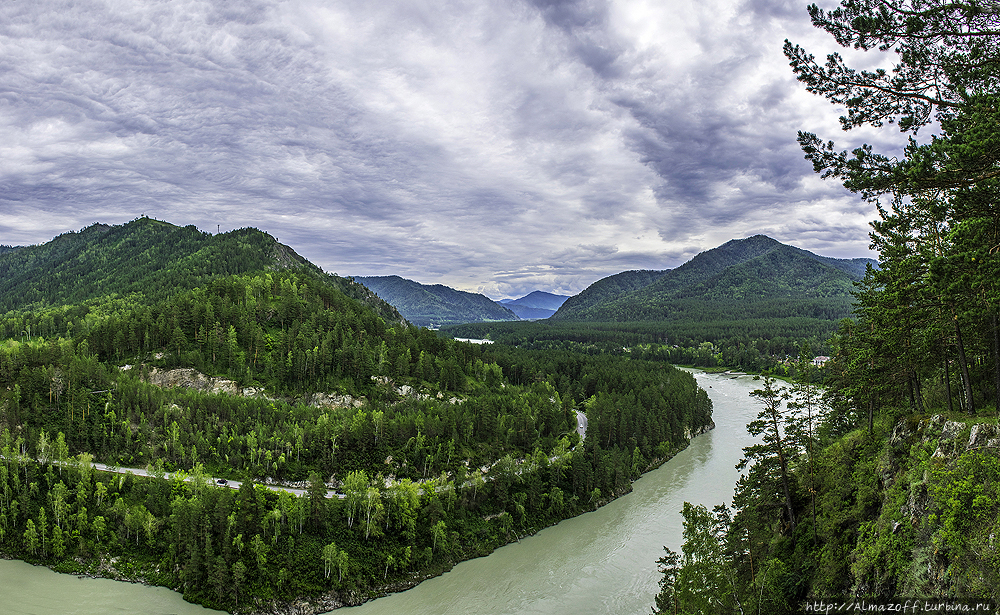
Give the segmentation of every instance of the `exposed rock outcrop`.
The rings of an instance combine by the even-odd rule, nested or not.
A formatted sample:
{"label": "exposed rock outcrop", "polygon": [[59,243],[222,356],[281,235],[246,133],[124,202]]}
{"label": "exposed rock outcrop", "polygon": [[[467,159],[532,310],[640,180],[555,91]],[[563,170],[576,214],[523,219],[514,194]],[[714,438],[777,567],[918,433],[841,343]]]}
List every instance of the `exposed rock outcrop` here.
{"label": "exposed rock outcrop", "polygon": [[181,368],[169,370],[161,370],[154,367],[149,370],[149,383],[166,388],[172,388],[176,387],[187,388],[213,394],[224,393],[232,395],[255,396],[262,396],[262,390],[249,387],[247,392],[234,381],[226,379],[209,377],[192,368]]}
{"label": "exposed rock outcrop", "polygon": [[[851,556],[854,577],[849,590],[852,595],[901,595],[919,597],[953,597],[962,595],[958,579],[968,570],[977,575],[975,564],[955,549],[953,532],[942,519],[955,505],[946,499],[954,496],[955,483],[951,483],[971,461],[977,455],[995,455],[1000,447],[1000,425],[985,423],[973,423],[950,420],[940,414],[924,419],[906,417],[895,425],[876,466],[880,504],[875,515],[867,517],[867,523]],[[963,530],[971,540],[992,521],[981,515]],[[979,545],[991,553],[983,553],[984,562],[995,556],[991,538],[988,545]],[[879,562],[879,565],[859,565],[860,561]]]}
{"label": "exposed rock outcrop", "polygon": [[[267,395],[262,387],[243,387],[233,380],[207,376],[192,368],[180,368],[168,370],[161,370],[155,367],[150,369],[148,379],[151,384],[166,388],[178,387],[191,389],[210,394],[225,394],[271,400],[276,399]],[[321,408],[355,408],[364,404],[364,399],[345,395],[319,392],[296,400],[290,400]]]}
{"label": "exposed rock outcrop", "polygon": [[716,426],[713,420],[708,424],[692,430],[691,431],[690,427],[685,427],[684,431],[685,439],[690,440],[695,437],[706,433],[716,427]]}
{"label": "exposed rock outcrop", "polygon": [[300,400],[310,406],[324,408],[347,408],[360,407],[365,401],[360,398],[355,398],[349,395],[343,395],[324,393],[315,393]]}

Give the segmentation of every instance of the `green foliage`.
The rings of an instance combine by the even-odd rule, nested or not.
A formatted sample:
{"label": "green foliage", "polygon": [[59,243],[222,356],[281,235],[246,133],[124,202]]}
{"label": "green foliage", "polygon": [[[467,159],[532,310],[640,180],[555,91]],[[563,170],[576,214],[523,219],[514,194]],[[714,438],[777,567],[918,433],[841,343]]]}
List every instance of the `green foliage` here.
{"label": "green foliage", "polygon": [[[835,321],[849,314],[850,297],[854,281],[863,276],[863,263],[821,257],[759,235],[747,239],[731,241],[717,248],[701,253],[680,267],[664,272],[627,272],[599,282],[567,301],[551,319],[604,322],[662,321],[684,323],[720,323],[767,318],[808,317]],[[620,276],[627,276],[623,283],[615,284]]]}
{"label": "green foliage", "polygon": [[[999,433],[992,419],[972,426],[924,415],[928,409],[980,419],[1000,406],[1000,280],[998,196],[998,105],[996,9],[983,3],[895,0],[846,0],[833,12],[810,6],[813,23],[833,35],[839,44],[865,50],[894,51],[892,70],[855,71],[836,53],[824,64],[788,41],[784,49],[796,74],[809,90],[845,107],[844,128],[897,122],[907,132],[935,123],[938,133],[922,144],[911,138],[901,157],[885,156],[866,145],[849,153],[804,132],[798,140],[817,171],[844,181],[845,186],[877,205],[880,220],[873,222],[872,243],[880,253],[879,269],[869,268],[857,289],[856,319],[844,321],[832,342],[837,354],[829,371],[828,409],[814,430],[779,412],[780,391],[766,385],[754,394],[764,402],[764,413],[750,430],[766,436],[747,459],[756,461],[737,485],[733,517],[710,520],[685,509],[685,518],[708,532],[685,532],[685,552],[712,553],[699,559],[667,559],[658,608],[679,604],[684,576],[700,573],[716,611],[731,586],[745,612],[790,613],[808,599],[853,597],[884,600],[904,597],[998,599],[1000,552],[996,545],[1000,504],[1000,466],[994,450]],[[798,399],[785,406],[794,413],[810,406],[798,386]],[[730,569],[736,581],[727,586],[718,580]]]}
{"label": "green foliage", "polygon": [[938,552],[946,553],[951,564],[948,569],[952,590],[959,595],[995,599],[1000,581],[1000,551],[994,541],[1000,526],[1000,460],[991,450],[975,449],[960,456],[955,464],[935,468],[928,490],[938,507],[931,520],[941,527],[934,535],[932,544]]}
{"label": "green foliage", "polygon": [[685,501],[682,513],[684,520],[682,557],[665,547],[666,555],[658,561],[664,576],[660,583],[661,593],[656,596],[656,612],[664,614],[679,613],[687,614],[714,613],[725,614],[743,612],[735,575],[735,570],[726,556],[724,540],[731,521],[728,509],[724,506],[719,506],[711,513],[703,506],[695,506]]}
{"label": "green foliage", "polygon": [[[203,604],[228,610],[323,593],[367,593],[432,574],[629,491],[633,479],[686,445],[690,433],[711,423],[711,403],[691,377],[659,359],[566,350],[557,353],[461,343],[383,316],[352,296],[370,300],[365,291],[304,266],[222,275],[207,271],[194,288],[158,286],[155,292],[91,296],[110,279],[110,268],[83,278],[82,286],[54,286],[42,306],[6,313],[0,355],[0,552],[52,566],[96,572],[115,557],[113,575],[167,585]],[[143,219],[120,228],[94,228],[60,240],[81,264],[106,253],[94,237],[132,237],[151,254],[172,254],[151,235],[176,239],[177,228]],[[184,379],[228,379],[222,394],[153,385],[180,367]],[[34,254],[57,270],[73,261],[48,244],[1,255]],[[148,468],[151,478],[94,471],[94,459],[113,466]],[[254,483],[264,480],[302,483],[302,497]],[[211,475],[244,480],[238,491],[209,485]],[[577,411],[590,419],[584,440],[577,434]],[[140,276],[144,283],[185,284],[172,278]],[[127,252],[125,239],[108,245]]]}
{"label": "green foliage", "polygon": [[937,132],[922,144],[911,137],[901,156],[878,154],[868,144],[851,152],[837,152],[832,142],[824,143],[815,135],[800,132],[799,140],[818,173],[837,178],[877,206],[880,220],[873,221],[872,246],[880,252],[880,270],[869,272],[859,292],[858,326],[846,325],[838,335],[843,368],[842,391],[848,401],[872,414],[877,404],[900,405],[903,398],[915,413],[924,406],[922,381],[943,381],[947,405],[956,403],[970,415],[983,405],[1000,401],[1000,293],[996,284],[1000,276],[1000,221],[996,206],[1000,177],[1000,114],[995,62],[997,43],[995,10],[980,3],[958,4],[941,1],[876,1],[846,2],[829,13],[813,5],[809,10],[814,24],[832,34],[839,44],[867,50],[894,50],[892,70],[852,70],[837,53],[822,65],[804,50],[786,41],[785,51],[799,80],[811,91],[847,108],[847,115],[841,118],[844,128],[898,122],[901,130],[915,132],[929,124]]}
{"label": "green foliage", "polygon": [[[801,452],[803,441],[798,437],[802,432],[800,417],[789,408],[783,411],[781,406],[791,398],[785,387],[775,387],[773,379],[764,377],[764,388],[752,391],[749,395],[761,401],[762,408],[756,419],[746,426],[751,436],[760,438],[760,443],[744,448],[744,457],[737,466],[737,470],[752,466],[750,477],[758,479],[768,491],[773,491],[772,482],[780,484],[786,514],[784,520],[790,532],[794,532],[796,524],[795,506],[790,485],[789,467],[791,460]],[[750,481],[744,481],[741,496],[748,497]]]}

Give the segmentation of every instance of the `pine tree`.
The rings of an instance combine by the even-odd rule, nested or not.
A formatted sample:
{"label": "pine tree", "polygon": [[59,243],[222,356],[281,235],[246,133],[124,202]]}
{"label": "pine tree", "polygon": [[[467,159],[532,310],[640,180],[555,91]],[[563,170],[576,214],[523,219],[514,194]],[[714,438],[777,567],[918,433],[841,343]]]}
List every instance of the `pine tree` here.
{"label": "pine tree", "polygon": [[762,407],[756,419],[747,425],[747,430],[753,437],[762,436],[762,443],[744,447],[744,457],[736,467],[741,470],[751,465],[754,477],[764,483],[761,487],[765,494],[768,490],[767,483],[771,480],[776,480],[780,488],[789,533],[793,533],[796,525],[795,507],[793,501],[789,465],[797,452],[799,444],[795,439],[795,435],[800,432],[799,420],[791,411],[783,411],[782,406],[791,396],[784,386],[775,387],[773,378],[765,376],[763,388],[752,391],[750,395],[761,401]]}

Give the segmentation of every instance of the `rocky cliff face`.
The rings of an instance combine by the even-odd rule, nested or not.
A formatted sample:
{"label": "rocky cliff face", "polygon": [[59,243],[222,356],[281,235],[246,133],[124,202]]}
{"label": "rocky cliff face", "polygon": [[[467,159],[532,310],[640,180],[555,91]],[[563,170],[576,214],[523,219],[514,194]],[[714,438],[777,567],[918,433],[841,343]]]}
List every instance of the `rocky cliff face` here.
{"label": "rocky cliff face", "polygon": [[1000,525],[1000,428],[997,424],[958,422],[936,415],[922,421],[911,417],[897,423],[877,463],[877,491],[880,501],[876,517],[861,524],[856,545],[850,554],[852,579],[851,594],[861,597],[904,596],[918,598],[1000,598],[997,565],[1000,561],[1000,541],[997,536]]}
{"label": "rocky cliff face", "polygon": [[150,369],[149,376],[149,383],[166,388],[172,388],[177,387],[193,389],[204,393],[217,394],[222,393],[252,397],[263,396],[263,390],[250,387],[245,388],[238,386],[235,381],[219,378],[209,377],[191,368],[183,368],[168,370],[161,370],[155,367]]}
{"label": "rocky cliff face", "polygon": [[715,429],[716,425],[713,420],[709,424],[696,428],[692,432],[691,428],[686,426],[684,429],[684,435],[686,440],[690,440],[700,435],[704,434],[713,429]]}

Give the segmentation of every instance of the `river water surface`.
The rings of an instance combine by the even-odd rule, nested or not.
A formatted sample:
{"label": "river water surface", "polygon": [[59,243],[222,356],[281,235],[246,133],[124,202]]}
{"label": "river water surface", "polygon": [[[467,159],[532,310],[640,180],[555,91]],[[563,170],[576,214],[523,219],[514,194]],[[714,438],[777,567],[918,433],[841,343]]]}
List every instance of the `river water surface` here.
{"label": "river water surface", "polygon": [[[760,385],[749,377],[735,378],[694,372],[698,382],[713,400],[716,429],[693,440],[690,446],[661,467],[636,481],[633,492],[591,513],[569,519],[482,558],[460,563],[450,572],[424,582],[410,590],[375,600],[359,607],[336,610],[335,615],[431,614],[438,615],[578,615],[583,614],[648,615],[658,590],[656,564],[664,545],[680,552],[682,527],[681,510],[685,501],[708,506],[731,501],[743,447],[753,443],[744,427],[757,413],[748,393]],[[0,604],[4,613],[49,615],[69,613],[84,615],[111,613],[209,613],[214,612],[183,602],[179,594],[167,590],[102,580],[80,579],[19,562],[0,561]]]}

